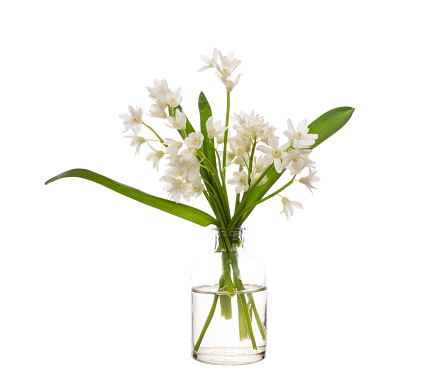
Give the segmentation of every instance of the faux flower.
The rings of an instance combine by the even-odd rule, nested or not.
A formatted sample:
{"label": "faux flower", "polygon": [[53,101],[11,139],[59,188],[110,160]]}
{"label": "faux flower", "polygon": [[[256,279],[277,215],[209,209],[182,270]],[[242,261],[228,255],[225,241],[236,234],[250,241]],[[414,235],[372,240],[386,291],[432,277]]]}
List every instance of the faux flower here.
{"label": "faux flower", "polygon": [[282,197],[283,209],[283,210],[284,211],[280,212],[285,214],[287,219],[289,219],[290,216],[293,216],[294,210],[294,208],[304,209],[301,203],[294,201],[292,201],[285,197]]}
{"label": "faux flower", "polygon": [[241,191],[246,191],[249,189],[248,180],[248,174],[244,171],[240,171],[242,172],[234,172],[233,175],[233,179],[228,180],[228,184],[235,185],[237,185],[236,186],[235,190],[237,194],[243,192]]}
{"label": "faux flower", "polygon": [[239,166],[247,167],[249,163],[250,159],[250,158],[247,152],[246,151],[243,155],[239,156],[235,156],[234,162],[233,163]]}
{"label": "faux flower", "polygon": [[319,177],[315,177],[315,174],[318,172],[315,170],[313,170],[309,168],[309,174],[305,177],[300,178],[299,181],[301,183],[305,185],[311,192],[313,194],[312,188],[313,189],[318,189],[313,186],[313,183],[320,181],[320,179]]}
{"label": "faux flower", "polygon": [[266,154],[266,159],[274,163],[274,167],[279,174],[283,169],[282,166],[282,159],[286,157],[287,153],[284,150],[288,147],[287,143],[286,145],[279,146],[278,138],[274,135],[271,135],[268,140],[268,146],[259,146],[256,148]]}
{"label": "faux flower", "polygon": [[136,134],[141,131],[141,126],[143,122],[142,115],[143,117],[143,111],[140,107],[135,109],[131,106],[128,106],[128,109],[129,113],[125,113],[120,115],[119,117],[123,120],[123,123],[125,127],[125,131],[132,129]]}
{"label": "faux flower", "polygon": [[230,52],[227,56],[223,56],[220,51],[218,51],[219,57],[219,62],[215,61],[213,65],[218,72],[221,77],[228,78],[231,74],[241,63],[241,61],[234,58],[234,53]]}
{"label": "faux flower", "polygon": [[159,95],[159,100],[173,108],[174,108],[180,105],[182,99],[181,92],[181,88],[178,88],[176,92],[173,92],[173,91],[169,89],[165,92],[164,93]]}
{"label": "faux flower", "polygon": [[215,47],[214,49],[212,57],[213,58],[209,58],[209,57],[205,55],[201,55],[201,60],[207,64],[207,65],[197,71],[201,72],[204,71],[208,69],[213,68],[217,65],[218,55],[219,53],[217,49]]}
{"label": "faux flower", "polygon": [[176,141],[172,139],[168,138],[166,138],[164,142],[167,145],[166,152],[172,156],[177,155],[179,151],[183,144],[182,142]]}
{"label": "faux flower", "polygon": [[189,184],[185,181],[180,178],[176,178],[170,175],[164,175],[160,180],[167,183],[163,189],[169,193],[169,197],[179,204],[181,197],[188,201],[190,200],[190,193],[192,190]]}
{"label": "faux flower", "polygon": [[[262,174],[261,172],[252,171],[250,175],[251,183],[251,184],[255,183]],[[268,177],[266,176],[264,176],[257,185],[258,186],[264,185],[268,180]]]}
{"label": "faux flower", "polygon": [[316,139],[318,138],[318,134],[308,134],[309,129],[307,126],[307,121],[305,120],[301,121],[297,126],[297,132],[294,128],[291,120],[289,118],[287,122],[288,124],[288,130],[283,133],[288,137],[294,148],[298,149],[309,148],[314,144]]}
{"label": "faux flower", "polygon": [[206,127],[208,135],[209,138],[212,139],[216,138],[216,139],[219,144],[223,143],[224,139],[224,134],[227,128],[228,127],[222,126],[222,122],[220,120],[215,122],[214,121],[213,116],[210,116],[206,123]]}
{"label": "faux flower", "polygon": [[154,86],[152,87],[146,87],[146,90],[148,90],[150,94],[151,95],[149,95],[151,99],[160,100],[160,96],[161,97],[165,96],[168,90],[169,90],[167,82],[163,79],[162,81],[154,80]]}
{"label": "faux flower", "polygon": [[188,148],[191,149],[198,149],[202,147],[204,137],[202,133],[197,133],[193,132],[188,135],[188,137],[186,137],[184,141]]}
{"label": "faux flower", "polygon": [[245,139],[252,140],[261,139],[264,143],[268,144],[268,139],[274,132],[277,129],[265,122],[263,117],[257,114],[256,115],[253,110],[249,115],[243,112],[242,111],[239,115],[235,114],[233,118],[235,123],[233,127],[236,131],[238,135]]}
{"label": "faux flower", "polygon": [[288,168],[291,172],[292,175],[299,174],[305,167],[309,167],[316,162],[310,160],[309,156],[312,150],[308,149],[298,150],[300,149],[293,149],[288,152],[286,157],[283,160],[282,164],[281,169]]}
{"label": "faux flower", "polygon": [[172,116],[167,117],[168,122],[170,127],[179,130],[185,130],[186,128],[186,122],[187,120],[185,115],[184,112],[181,112],[180,109],[176,109],[175,114],[175,118],[171,117]]}
{"label": "faux flower", "polygon": [[128,135],[130,136],[125,136],[125,138],[132,138],[130,145],[136,147],[135,154],[137,156],[139,155],[139,151],[142,144],[146,142],[146,139],[142,137],[140,137],[136,135]]}
{"label": "faux flower", "polygon": [[194,181],[200,174],[200,166],[197,157],[195,149],[185,149],[175,159],[171,160],[170,165],[172,165],[174,173],[176,173],[184,179],[188,181]]}
{"label": "faux flower", "polygon": [[258,156],[254,156],[253,163],[253,171],[257,173],[261,173],[269,166],[272,161],[271,162],[270,158],[265,155],[257,157]]}
{"label": "faux flower", "polygon": [[235,138],[230,138],[230,143],[231,152],[236,156],[242,156],[246,153],[247,153],[249,145],[248,144],[245,140],[239,137],[233,137]]}
{"label": "faux flower", "polygon": [[158,170],[159,162],[163,157],[164,155],[164,151],[157,150],[154,148],[153,148],[148,142],[149,146],[153,151],[148,154],[146,158],[147,161],[151,161],[152,159],[153,164],[153,168]]}
{"label": "faux flower", "polygon": [[264,123],[256,130],[256,134],[258,138],[260,138],[263,142],[267,144],[267,140],[269,140],[269,137],[273,135],[276,129],[274,126],[269,125],[269,123]]}
{"label": "faux flower", "polygon": [[166,119],[167,117],[166,109],[166,105],[162,102],[158,100],[157,99],[156,103],[151,105],[149,112],[151,117],[162,118]]}
{"label": "faux flower", "polygon": [[176,93],[169,89],[167,82],[163,79],[162,81],[154,80],[154,87],[146,87],[150,94],[150,98],[156,100],[160,101],[162,103],[171,107],[177,107],[181,102],[182,97],[181,96],[181,88],[178,88]]}
{"label": "faux flower", "polygon": [[226,87],[227,91],[231,92],[237,84],[239,81],[242,75],[243,74],[239,74],[233,82],[229,77],[225,77],[221,75],[218,73],[216,73],[217,76],[222,82]]}
{"label": "faux flower", "polygon": [[189,184],[189,185],[191,189],[189,192],[189,195],[195,197],[195,198],[200,196],[203,193],[204,189],[204,185],[200,176],[198,176],[198,178],[194,181],[190,183]]}

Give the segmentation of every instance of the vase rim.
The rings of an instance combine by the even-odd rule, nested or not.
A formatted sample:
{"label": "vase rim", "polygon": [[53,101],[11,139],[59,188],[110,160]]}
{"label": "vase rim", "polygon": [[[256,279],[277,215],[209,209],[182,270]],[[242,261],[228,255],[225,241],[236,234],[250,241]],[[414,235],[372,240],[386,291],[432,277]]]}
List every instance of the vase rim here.
{"label": "vase rim", "polygon": [[211,229],[213,233],[221,234],[232,233],[242,233],[246,231],[246,229],[244,228],[222,228],[216,227]]}

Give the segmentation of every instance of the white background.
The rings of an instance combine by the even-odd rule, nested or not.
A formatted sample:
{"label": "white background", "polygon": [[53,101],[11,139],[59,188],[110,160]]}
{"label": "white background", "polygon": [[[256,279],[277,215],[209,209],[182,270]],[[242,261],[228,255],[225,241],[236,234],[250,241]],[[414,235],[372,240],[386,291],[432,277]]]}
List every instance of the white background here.
{"label": "white background", "polygon": [[[436,18],[432,1],[279,1],[259,2],[144,1],[4,2],[0,10],[1,50],[1,140],[0,391],[135,391],[189,388],[214,391],[251,389],[257,391],[279,385],[283,391],[438,391],[438,290],[436,158],[437,129]],[[190,269],[194,259],[210,248],[210,230],[140,204],[83,179],[66,179],[44,187],[44,181],[66,170],[81,166],[158,196],[166,196],[143,151],[139,158],[122,134],[123,127],[118,115],[136,104],[147,110],[150,103],[145,87],[155,79],[167,78],[171,88],[182,87],[183,105],[193,125],[198,126],[197,97],[203,89],[219,118],[225,116],[225,91],[212,72],[199,73],[201,53],[210,54],[215,46],[224,52],[233,51],[242,62],[243,78],[232,94],[232,112],[256,110],[281,131],[286,129],[286,119],[311,121],[332,107],[351,106],[357,109],[348,125],[313,152],[321,180],[313,196],[305,188],[293,187],[283,194],[304,204],[305,209],[286,222],[278,197],[259,207],[246,224],[249,249],[263,260],[268,273],[269,296],[268,357],[258,364],[230,368],[205,365],[190,359]],[[158,121],[150,121],[168,137],[171,131]],[[208,209],[199,198],[191,205]]]}

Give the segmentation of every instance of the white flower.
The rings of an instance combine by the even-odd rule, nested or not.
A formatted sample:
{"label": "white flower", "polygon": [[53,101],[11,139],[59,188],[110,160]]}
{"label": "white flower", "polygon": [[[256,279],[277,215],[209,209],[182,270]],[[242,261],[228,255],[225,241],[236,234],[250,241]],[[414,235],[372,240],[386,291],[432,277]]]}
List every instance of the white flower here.
{"label": "white flower", "polygon": [[230,148],[232,153],[236,156],[242,156],[246,153],[248,149],[248,145],[246,141],[243,139],[239,137],[233,137],[235,138],[230,138]]}
{"label": "white flower", "polygon": [[280,213],[284,213],[285,214],[287,219],[289,219],[289,216],[293,216],[294,210],[294,208],[304,209],[301,203],[295,201],[291,201],[285,197],[282,197],[283,209],[284,210]]}
{"label": "white flower", "polygon": [[288,130],[283,133],[288,137],[294,148],[300,149],[304,148],[308,148],[312,146],[315,142],[318,137],[318,134],[308,134],[309,129],[307,126],[307,121],[305,120],[301,121],[297,126],[297,132],[294,128],[291,120],[288,118]]}
{"label": "white flower", "polygon": [[270,164],[272,162],[270,158],[268,156],[264,155],[265,156],[258,157],[254,156],[253,163],[253,172],[261,174]]}
{"label": "white flower", "polygon": [[242,111],[239,115],[235,114],[233,119],[235,123],[233,127],[239,135],[245,138],[251,139],[251,138],[255,140],[258,137],[264,141],[268,139],[270,135],[272,135],[275,129],[273,126],[269,126],[269,123],[265,123],[263,117],[257,114],[252,111],[249,116]]}
{"label": "white flower", "polygon": [[174,156],[178,154],[178,152],[182,146],[183,144],[182,142],[176,141],[172,139],[168,138],[166,138],[163,143],[167,145],[166,152],[167,153],[172,156]]}
{"label": "white flower", "polygon": [[159,95],[159,100],[173,108],[174,108],[180,105],[182,99],[181,94],[181,88],[178,88],[176,92],[173,92],[173,91],[169,89],[164,93]]}
{"label": "white flower", "polygon": [[192,190],[189,184],[185,181],[180,178],[176,178],[170,175],[165,175],[159,180],[167,183],[163,189],[169,192],[169,197],[178,204],[183,196],[188,202],[190,199],[190,193]]}
{"label": "white flower", "polygon": [[173,172],[179,176],[188,181],[194,181],[200,174],[200,166],[197,158],[195,149],[185,149],[176,158],[170,161],[170,165],[173,166]]}
{"label": "white flower", "polygon": [[257,130],[257,135],[262,141],[266,143],[266,142],[269,138],[269,137],[273,135],[276,129],[276,128],[268,123],[265,124]]}
{"label": "white flower", "polygon": [[159,161],[163,158],[164,154],[164,151],[157,150],[154,148],[148,143],[149,147],[154,151],[152,152],[151,152],[147,155],[146,160],[148,161],[152,160],[154,169],[156,168],[158,172],[159,166]]}
{"label": "white flower", "polygon": [[288,144],[279,146],[278,139],[275,135],[271,135],[268,140],[268,146],[259,146],[256,148],[266,154],[267,159],[269,158],[271,162],[273,162],[276,170],[279,174],[283,170],[282,165],[282,159],[286,157],[287,153],[284,150],[287,148]]}
{"label": "white flower", "polygon": [[162,118],[167,118],[167,115],[165,109],[166,109],[166,105],[162,102],[158,100],[157,99],[156,103],[151,105],[149,112],[151,117]]}
{"label": "white flower", "polygon": [[241,139],[245,140],[247,144],[251,144],[251,140],[254,135],[251,129],[252,128],[242,127],[239,127],[235,128],[237,134]]}
{"label": "white flower", "polygon": [[246,152],[241,156],[236,156],[235,159],[233,163],[237,165],[247,167],[249,163],[250,158],[247,152]]}
{"label": "white flower", "polygon": [[146,142],[146,139],[142,137],[140,137],[136,135],[128,135],[130,136],[125,136],[125,138],[132,138],[132,140],[130,144],[132,146],[136,146],[135,154],[136,156],[139,155],[139,151],[142,144]]}
{"label": "white flower", "polygon": [[171,117],[172,116],[167,117],[167,119],[170,125],[168,125],[172,128],[179,130],[185,130],[186,128],[186,118],[185,114],[178,109],[176,109],[175,114],[175,118]]}
{"label": "white flower", "polygon": [[163,79],[162,81],[154,80],[154,86],[152,87],[146,87],[146,90],[148,90],[150,94],[150,98],[160,100],[160,97],[165,96],[167,92],[169,89],[166,81]]}
{"label": "white flower", "polygon": [[200,176],[200,166],[198,162],[195,163],[190,165],[186,164],[183,168],[184,172],[183,173],[182,178],[190,183],[191,183],[197,180]]}
{"label": "white flower", "polygon": [[214,68],[217,64],[218,54],[218,50],[215,48],[214,47],[213,55],[211,59],[207,56],[205,55],[201,55],[201,60],[207,64],[207,65],[197,71],[201,72],[211,68]]}
{"label": "white flower", "polygon": [[198,176],[194,181],[189,183],[189,185],[191,188],[189,195],[195,197],[195,198],[200,196],[204,190],[204,185],[200,176]]}
{"label": "white flower", "polygon": [[194,149],[186,149],[182,150],[180,155],[178,155],[179,159],[179,164],[188,165],[193,165],[197,163],[198,163],[198,161],[196,155],[196,150]]}
{"label": "white flower", "polygon": [[237,194],[243,192],[241,191],[246,191],[249,189],[248,180],[248,174],[244,171],[240,171],[242,172],[234,172],[233,175],[234,178],[229,180],[227,184],[235,185],[237,185],[236,186],[235,190]]}
{"label": "white flower", "polygon": [[298,150],[300,149],[293,149],[287,153],[287,156],[283,160],[282,164],[281,169],[288,168],[291,172],[292,176],[293,175],[299,174],[305,167],[309,167],[316,162],[310,160],[309,156],[312,150],[308,149]]}
{"label": "white flower", "polygon": [[182,178],[182,177],[184,174],[184,167],[179,164],[172,165],[168,164],[170,165],[165,169],[165,173],[175,178]]}
{"label": "white flower", "polygon": [[214,116],[210,116],[206,123],[206,127],[208,135],[210,139],[216,138],[219,144],[223,143],[224,139],[224,134],[227,128],[228,127],[222,126],[221,120],[214,122],[213,117]]}
{"label": "white flower", "polygon": [[[226,164],[227,166],[231,164],[236,157],[234,153],[229,151],[227,151],[226,154]],[[219,150],[218,152],[220,157],[222,158],[223,156],[223,150]]]}
{"label": "white flower", "polygon": [[[255,171],[252,171],[250,175],[251,183],[252,184],[256,182],[258,178],[263,174]],[[266,176],[264,176],[257,185],[258,186],[264,185],[268,180],[268,177]]]}
{"label": "white flower", "polygon": [[237,84],[242,76],[242,74],[239,74],[235,80],[233,81],[228,77],[221,76],[219,73],[216,73],[216,75],[222,82],[226,87],[227,91],[231,92]]}
{"label": "white flower", "polygon": [[218,51],[220,62],[215,61],[213,64],[216,69],[220,75],[221,77],[228,78],[231,74],[241,63],[241,61],[233,58],[234,54],[234,53],[230,52],[227,56],[223,56],[220,51]]}
{"label": "white flower", "polygon": [[318,189],[313,186],[314,181],[315,182],[321,181],[319,177],[315,177],[315,174],[318,172],[315,170],[313,170],[309,168],[309,174],[305,177],[303,177],[299,179],[299,182],[305,185],[311,192],[313,194],[312,188],[313,189]]}
{"label": "white flower", "polygon": [[154,80],[154,87],[146,87],[150,94],[150,98],[158,100],[167,105],[171,107],[177,107],[181,102],[181,88],[174,92],[168,88],[167,82],[163,79],[162,81]]}
{"label": "white flower", "polygon": [[202,147],[204,137],[202,133],[198,133],[192,132],[186,137],[184,141],[186,145],[189,149],[198,149]]}
{"label": "white flower", "polygon": [[141,108],[134,109],[133,107],[129,106],[128,105],[128,109],[129,113],[125,113],[120,115],[119,117],[123,120],[123,123],[125,127],[125,131],[132,129],[136,134],[141,130],[143,111]]}

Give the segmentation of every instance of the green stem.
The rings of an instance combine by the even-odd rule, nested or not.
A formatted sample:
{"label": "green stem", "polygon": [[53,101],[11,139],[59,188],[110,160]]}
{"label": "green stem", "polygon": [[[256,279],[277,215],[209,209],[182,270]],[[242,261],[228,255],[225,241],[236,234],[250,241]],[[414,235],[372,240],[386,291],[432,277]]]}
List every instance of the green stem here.
{"label": "green stem", "polygon": [[263,178],[274,168],[273,164],[271,164],[259,177],[251,186],[244,196],[231,221],[228,227],[231,229],[237,227],[236,223],[237,223],[242,211],[245,207],[246,202],[249,197]]}
{"label": "green stem", "polygon": [[262,323],[255,304],[254,298],[252,294],[248,294],[248,300],[252,305],[252,309],[254,313],[254,315],[262,337],[265,342],[267,338],[267,334],[266,329],[263,323]]}
{"label": "green stem", "polygon": [[[143,121],[143,124],[153,132],[157,137],[162,144],[164,144],[164,141],[158,134],[154,129],[145,123]],[[167,146],[166,144],[165,146]]]}
{"label": "green stem", "polygon": [[250,160],[248,170],[248,183],[251,184],[251,180],[250,178],[252,171],[253,161],[254,157],[255,149],[257,142],[257,140],[254,140],[250,157]]}
{"label": "green stem", "polygon": [[[252,345],[253,349],[257,350],[257,344],[255,340],[254,333],[252,328],[251,317],[249,313],[248,305],[250,302],[263,340],[266,340],[266,330],[257,311],[252,294],[248,294],[248,304],[246,301],[244,292],[237,294],[237,300],[239,305],[239,309],[243,310],[243,322],[245,322]],[[238,265],[229,240],[228,235],[224,235],[223,239],[226,250],[222,253],[223,273],[222,277],[225,281],[230,274],[228,260],[230,260],[233,271],[234,279],[234,284],[237,290],[243,292],[245,289],[243,284],[239,276],[240,275]],[[199,349],[200,345],[214,314],[216,308],[219,295],[215,295],[215,298],[200,335],[194,348],[195,352]],[[231,308],[227,301],[227,303],[223,305],[226,307],[225,311],[229,312],[222,315],[231,317]],[[227,286],[224,280],[223,283],[220,287],[226,288],[228,292],[234,292],[234,288],[227,287]],[[223,223],[218,215],[221,224]]]}
{"label": "green stem", "polygon": [[230,93],[231,92],[227,91],[227,107],[225,125],[227,128],[224,134],[224,143],[223,160],[224,164],[223,173],[223,178],[225,182],[226,176],[226,165],[225,167],[226,159],[227,146],[228,134],[229,117],[230,113]]}
{"label": "green stem", "polygon": [[243,210],[239,215],[242,216],[249,210],[254,208],[257,205],[273,197],[285,189],[294,182],[296,175],[291,179],[293,180],[290,181],[282,187],[280,188],[276,191],[262,199],[252,204]]}
{"label": "green stem", "polygon": [[[235,205],[234,214],[235,214],[238,207],[239,207],[240,201],[240,193],[238,193],[237,195],[236,193]],[[242,165],[239,165],[239,171],[240,173],[243,169]]]}
{"label": "green stem", "polygon": [[231,219],[230,212],[228,203],[228,199],[226,194],[226,190],[221,186],[221,182],[218,174],[216,169],[206,157],[202,151],[199,148],[197,151],[198,154],[205,163],[211,172],[216,186],[215,189],[217,189],[220,194],[218,193],[219,202],[220,202],[223,208],[228,223]]}
{"label": "green stem", "polygon": [[203,338],[210,323],[214,315],[218,300],[219,296],[220,295],[215,295],[212,306],[205,322],[198,339],[193,351],[197,351],[199,348]]}
{"label": "green stem", "polygon": [[[234,279],[234,283],[238,291],[244,291],[245,289],[243,284],[239,276],[238,264],[233,252],[232,247],[229,240],[228,235],[225,235],[225,244],[227,252],[231,261],[231,265],[233,269]],[[250,317],[246,300],[244,294],[238,294],[238,300],[240,299],[248,329],[248,333],[249,333],[252,344],[254,350],[257,350],[257,345],[255,340]]]}

